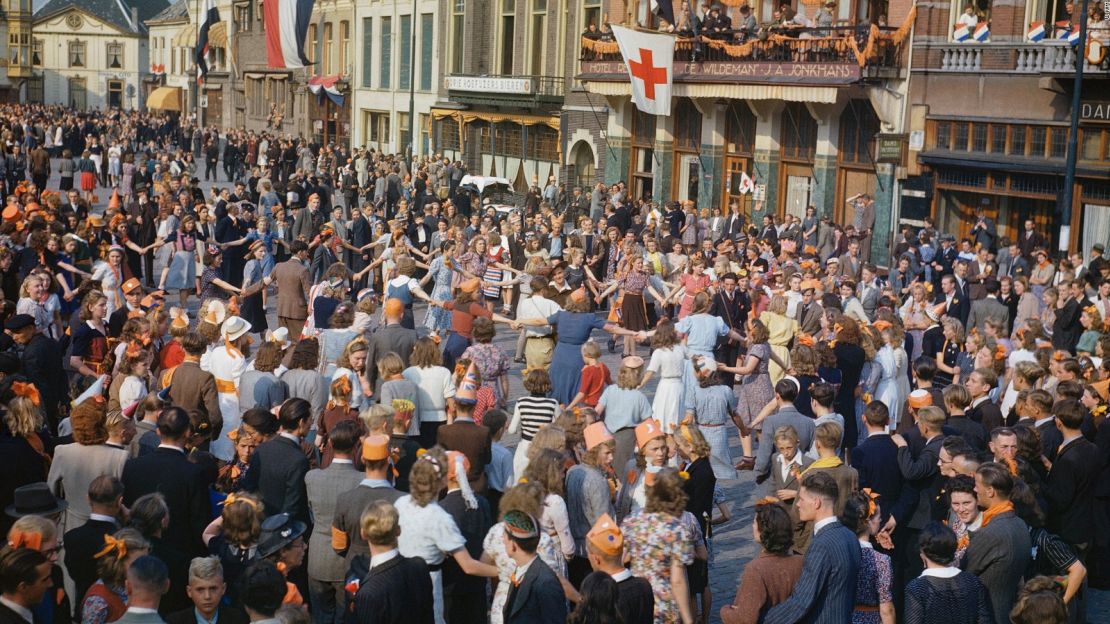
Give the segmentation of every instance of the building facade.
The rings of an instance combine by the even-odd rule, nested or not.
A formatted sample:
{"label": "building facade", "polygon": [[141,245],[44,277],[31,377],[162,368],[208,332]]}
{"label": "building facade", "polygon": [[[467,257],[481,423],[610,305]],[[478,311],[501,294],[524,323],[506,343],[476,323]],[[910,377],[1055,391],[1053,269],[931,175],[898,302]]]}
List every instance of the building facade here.
{"label": "building facade", "polygon": [[179,0],[146,22],[150,60],[149,76],[144,81],[144,100],[148,109],[174,111],[187,114],[195,110],[190,96],[190,84],[194,69],[192,55],[194,42],[184,40],[181,34],[189,32],[190,23],[189,0]]}
{"label": "building facade", "polygon": [[41,100],[37,96],[38,86],[31,88],[26,97],[29,101],[39,101],[50,104],[61,103],[80,109],[137,109],[144,105],[142,84],[150,65],[147,29],[144,23],[168,7],[166,0],[51,0],[34,14],[32,46],[32,81],[41,84]]}
{"label": "building facade", "polygon": [[[978,20],[989,23],[989,42],[956,41],[953,26],[962,8],[955,4],[933,4],[921,8],[916,22],[909,107],[911,140],[909,182],[919,192],[922,213],[934,215],[940,228],[966,236],[979,208],[998,225],[999,235],[1013,239],[1021,233],[1025,219],[1032,219],[1040,233],[1052,235],[1054,248],[1090,250],[1096,243],[1110,244],[1110,62],[1084,63],[1075,182],[1071,205],[1062,206],[1065,166],[1069,139],[1076,56],[1083,49],[1056,38],[1079,19],[1066,13],[1069,3],[1040,0],[1020,0],[979,11]],[[1047,33],[1042,41],[1032,41],[1028,35],[1030,23],[1044,23]]]}
{"label": "building facade", "polygon": [[34,84],[32,69],[35,59],[32,54],[33,47],[32,34],[32,0],[1,0],[0,5],[0,102],[17,102],[36,91],[38,83]]}

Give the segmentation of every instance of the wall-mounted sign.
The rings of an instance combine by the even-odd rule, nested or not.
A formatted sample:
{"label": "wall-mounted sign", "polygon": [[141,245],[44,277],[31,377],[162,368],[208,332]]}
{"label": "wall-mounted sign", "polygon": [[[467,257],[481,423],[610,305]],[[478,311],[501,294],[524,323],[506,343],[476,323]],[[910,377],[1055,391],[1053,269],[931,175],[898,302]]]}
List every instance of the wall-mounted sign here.
{"label": "wall-mounted sign", "polygon": [[1110,123],[1110,100],[1096,101],[1098,100],[1087,100],[1081,102],[1080,111],[1080,120],[1084,122],[1103,123]]}
{"label": "wall-mounted sign", "polygon": [[451,75],[445,78],[445,85],[448,90],[474,92],[521,94],[532,94],[534,89],[534,81],[529,77],[504,77]]}
{"label": "wall-mounted sign", "polygon": [[[856,62],[801,63],[764,61],[695,63],[678,61],[673,64],[673,82],[709,82],[802,85],[823,85],[852,84],[861,80],[861,69]],[[624,63],[620,61],[582,61],[580,80],[628,82],[628,75]]]}
{"label": "wall-mounted sign", "polygon": [[904,155],[908,137],[906,134],[878,134],[876,137],[876,163],[881,163],[902,165],[904,161]]}

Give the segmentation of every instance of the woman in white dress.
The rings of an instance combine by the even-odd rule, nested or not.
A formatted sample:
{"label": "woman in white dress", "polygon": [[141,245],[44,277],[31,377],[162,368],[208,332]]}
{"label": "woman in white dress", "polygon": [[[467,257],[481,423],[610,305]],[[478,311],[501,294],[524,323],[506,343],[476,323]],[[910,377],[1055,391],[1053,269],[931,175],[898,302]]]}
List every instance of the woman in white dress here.
{"label": "woman in white dress", "polygon": [[908,374],[908,356],[904,349],[905,335],[901,325],[885,320],[876,320],[873,325],[880,333],[882,345],[877,354],[876,358],[882,370],[881,376],[876,391],[875,399],[884,403],[889,409],[892,430],[897,429],[904,404],[910,392]]}
{"label": "woman in white dress", "polygon": [[[421,557],[429,566],[436,569],[430,572],[433,585],[434,612],[437,624],[445,624],[443,602],[442,572],[439,568],[448,556],[453,557],[464,573],[474,576],[498,577],[498,569],[492,565],[474,560],[467,551],[465,539],[451,515],[437,503],[441,491],[448,486],[448,458],[442,451],[431,450],[420,457],[414,464],[410,473],[410,493],[394,502],[398,513],[401,532],[398,542],[399,553],[405,557]],[[463,478],[457,484],[468,483],[467,479]]]}
{"label": "woman in white dress", "polygon": [[684,394],[684,386],[682,379],[688,357],[685,346],[683,346],[672,322],[666,321],[658,325],[652,338],[652,355],[644,376],[639,386],[642,390],[654,375],[659,375],[660,379],[656,388],[652,404],[653,416],[660,424],[665,434],[672,435],[684,416],[683,402]]}
{"label": "woman in white dress", "polygon": [[[484,539],[482,561],[495,564],[497,569],[499,582],[493,597],[490,612],[490,624],[504,624],[503,613],[516,564],[505,551],[504,542],[505,527],[503,522],[498,521],[490,530]],[[544,495],[542,487],[535,483],[529,482],[516,485],[506,491],[500,500],[497,516],[499,520],[505,512],[514,510],[524,512],[534,518],[542,517]],[[541,532],[537,554],[557,575],[565,564],[556,544],[547,532]],[[569,584],[564,577],[560,576],[565,591]]]}

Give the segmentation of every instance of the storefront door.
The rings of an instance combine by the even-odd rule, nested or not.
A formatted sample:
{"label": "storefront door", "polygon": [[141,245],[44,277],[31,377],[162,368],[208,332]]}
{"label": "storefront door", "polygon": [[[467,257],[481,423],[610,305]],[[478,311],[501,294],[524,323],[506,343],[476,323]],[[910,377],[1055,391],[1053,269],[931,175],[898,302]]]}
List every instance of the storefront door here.
{"label": "storefront door", "polygon": [[750,170],[751,164],[750,159],[739,157],[728,157],[725,166],[725,187],[722,196],[721,211],[722,215],[727,215],[733,202],[737,203],[742,214],[747,215],[750,219],[751,209],[751,193],[741,193],[740,188],[743,177],[741,173],[747,173],[751,176]]}
{"label": "storefront door", "polygon": [[800,218],[804,218],[811,199],[814,182],[812,175],[812,169],[808,166],[791,165],[787,164],[783,169],[781,188],[785,190],[779,212],[780,217],[790,214]]}

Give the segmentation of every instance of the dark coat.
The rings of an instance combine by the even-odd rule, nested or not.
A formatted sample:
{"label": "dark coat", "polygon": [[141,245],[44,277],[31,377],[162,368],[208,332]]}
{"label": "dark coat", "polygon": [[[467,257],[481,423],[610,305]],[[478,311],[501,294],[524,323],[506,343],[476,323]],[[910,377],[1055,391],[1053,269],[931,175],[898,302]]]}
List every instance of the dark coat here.
{"label": "dark coat", "polygon": [[913,454],[909,446],[899,448],[897,454],[898,464],[903,478],[918,494],[918,500],[908,523],[908,528],[922,529],[931,520],[931,506],[937,486],[937,482],[941,477],[938,467],[939,452],[944,440],[944,434],[936,436],[927,442],[919,453]]}
{"label": "dark coat", "polygon": [[212,518],[208,487],[201,466],[190,461],[182,451],[163,447],[159,447],[151,453],[126,461],[121,479],[124,485],[124,504],[130,506],[141,496],[155,492],[163,493],[170,512],[169,524],[165,533],[167,542],[189,555],[199,555],[207,552],[200,541],[201,534]]}
{"label": "dark coat", "polygon": [[435,617],[433,611],[433,588],[427,565],[422,559],[398,556],[370,570],[361,582],[355,598],[355,611],[357,622],[362,624],[433,624]]}
{"label": "dark coat", "polygon": [[35,334],[25,347],[21,360],[22,372],[38,389],[47,416],[51,423],[57,423],[60,418],[59,407],[62,402],[68,400],[68,380],[62,364],[62,348],[56,341],[42,334]]}
{"label": "dark coat", "polygon": [[965,555],[963,569],[976,575],[988,589],[994,613],[1005,614],[1010,613],[1023,576],[1029,565],[1032,545],[1027,525],[1012,512],[1004,512],[994,517],[991,522],[974,533]]}
{"label": "dark coat", "polygon": [[890,470],[897,463],[898,449],[888,434],[871,434],[851,454],[851,466],[857,470],[860,488],[869,488],[880,496],[883,521],[890,516],[894,516],[898,525],[902,525],[913,510],[917,494],[907,487],[900,470]]}
{"label": "dark coat", "polygon": [[805,556],[802,573],[788,599],[769,610],[763,620],[764,624],[794,624],[798,622],[807,622],[815,624],[842,624],[851,621],[861,557],[859,542],[855,534],[839,522],[834,522],[817,531]]}
{"label": "dark coat", "polygon": [[625,624],[652,624],[654,620],[654,594],[650,583],[645,579],[633,576],[617,582],[618,592],[618,609],[622,616]]}
{"label": "dark coat", "polygon": [[565,595],[558,578],[548,565],[537,557],[529,565],[523,577],[515,587],[510,587],[504,608],[504,624],[564,624],[567,617],[567,609]]}
{"label": "dark coat", "polygon": [[116,523],[91,519],[83,525],[66,532],[63,541],[65,551],[64,564],[75,585],[75,595],[83,599],[89,587],[96,582],[98,577],[94,555],[103,548],[105,535],[112,534],[121,527]]}
{"label": "dark coat", "polygon": [[1089,544],[1095,535],[1093,506],[1096,484],[1106,459],[1095,444],[1081,436],[1069,442],[1060,449],[1044,484],[1040,491],[1047,503],[1047,529],[1072,545]]}
{"label": "dark coat", "polygon": [[458,451],[465,455],[470,465],[468,472],[468,479],[474,491],[480,493],[484,491],[487,485],[485,469],[492,459],[491,444],[492,440],[489,428],[470,421],[458,420],[453,423],[439,427],[437,431],[437,444],[450,451]]}
{"label": "dark coat", "polygon": [[988,435],[994,429],[1004,425],[1004,418],[1001,412],[999,405],[988,399],[967,410],[967,417],[974,422],[980,424],[983,430],[984,434]]}
{"label": "dark coat", "polygon": [[[248,624],[249,620],[245,613],[240,609],[235,607],[220,605],[217,611],[217,621],[221,624]],[[194,607],[190,607],[164,617],[166,624],[198,624]]]}
{"label": "dark coat", "polygon": [[289,513],[294,519],[310,523],[305,477],[309,469],[309,462],[300,445],[287,437],[278,435],[259,446],[250,459],[250,466],[243,484],[245,490],[258,492],[268,516],[280,513]]}

